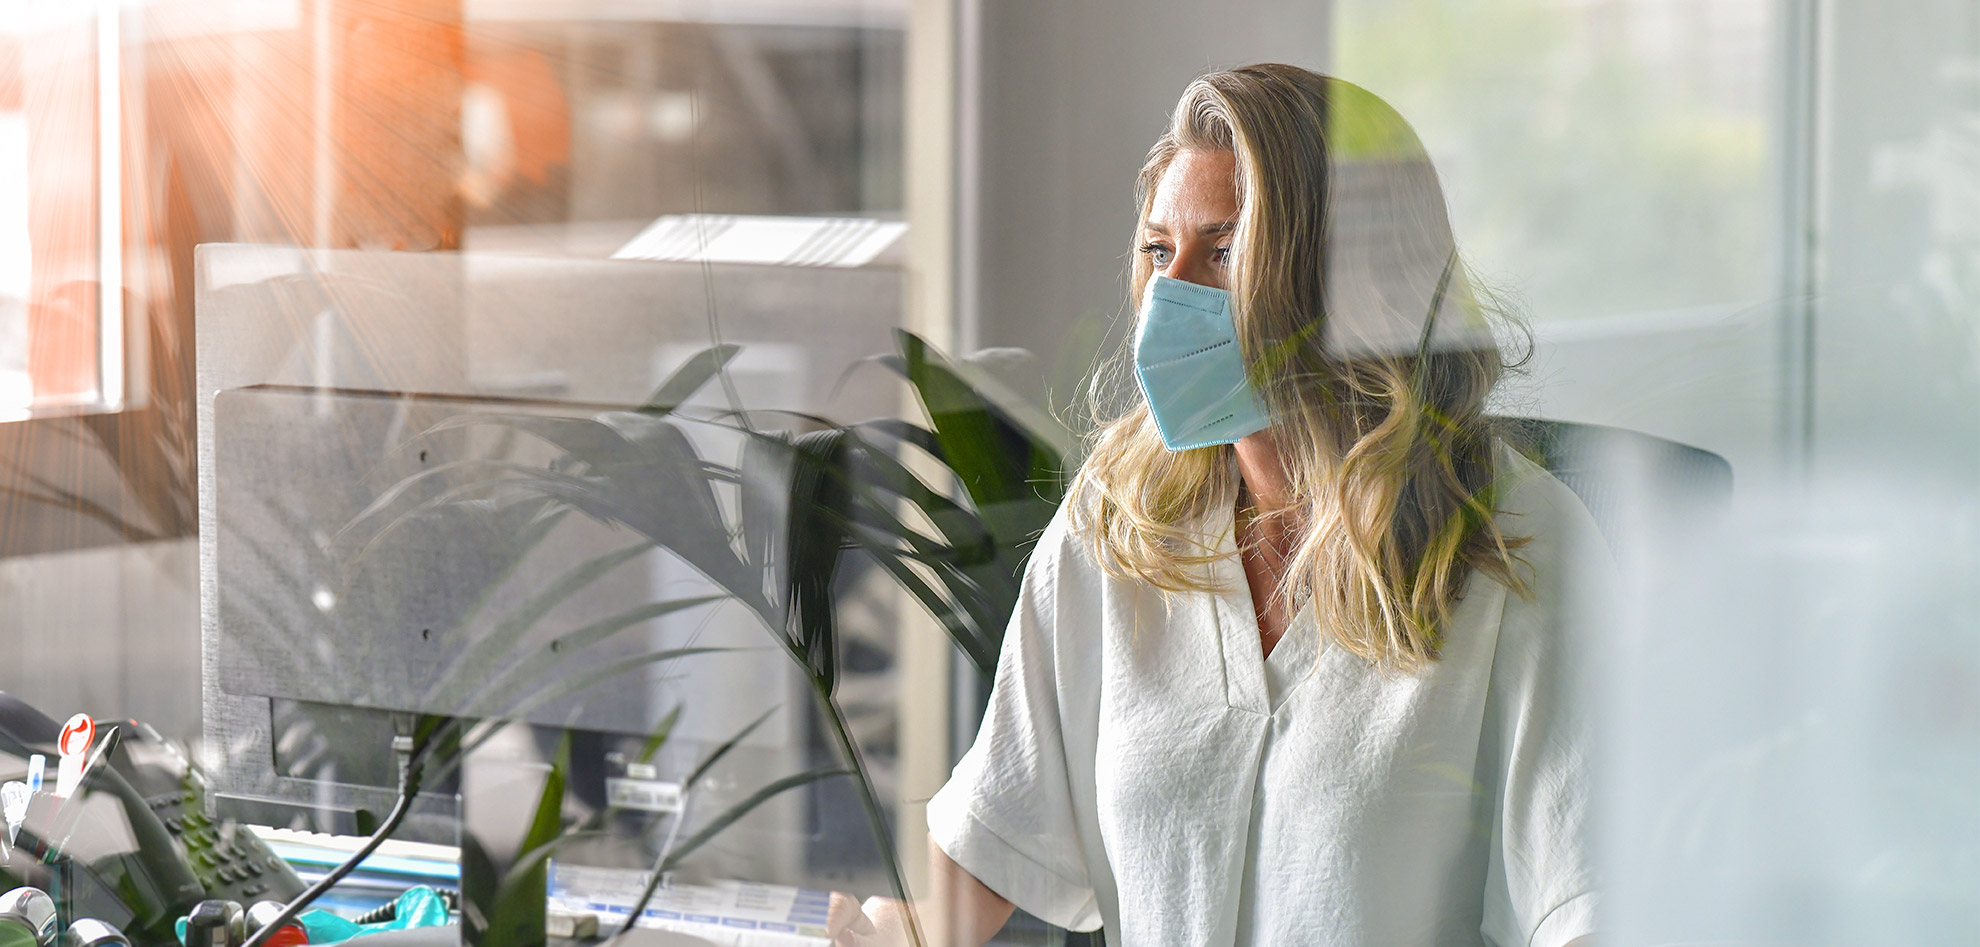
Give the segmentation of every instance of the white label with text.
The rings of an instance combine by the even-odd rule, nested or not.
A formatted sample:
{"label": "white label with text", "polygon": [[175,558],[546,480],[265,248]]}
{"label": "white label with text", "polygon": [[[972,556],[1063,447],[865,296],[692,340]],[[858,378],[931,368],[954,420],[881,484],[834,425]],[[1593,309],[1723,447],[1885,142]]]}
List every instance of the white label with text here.
{"label": "white label with text", "polygon": [[681,808],[681,786],[677,783],[658,780],[617,777],[607,777],[606,784],[609,804],[620,808],[662,813],[678,813]]}

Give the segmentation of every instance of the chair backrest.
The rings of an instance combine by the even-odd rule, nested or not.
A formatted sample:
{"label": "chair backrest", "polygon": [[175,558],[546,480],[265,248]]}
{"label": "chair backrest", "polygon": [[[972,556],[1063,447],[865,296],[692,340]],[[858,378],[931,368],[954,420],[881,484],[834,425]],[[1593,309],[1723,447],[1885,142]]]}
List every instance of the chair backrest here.
{"label": "chair backrest", "polygon": [[1541,465],[1571,489],[1588,508],[1609,545],[1618,551],[1627,543],[1693,525],[1699,517],[1721,511],[1732,497],[1733,475],[1730,463],[1715,453],[1648,434],[1608,426],[1522,417],[1499,417],[1494,419],[1501,437]]}

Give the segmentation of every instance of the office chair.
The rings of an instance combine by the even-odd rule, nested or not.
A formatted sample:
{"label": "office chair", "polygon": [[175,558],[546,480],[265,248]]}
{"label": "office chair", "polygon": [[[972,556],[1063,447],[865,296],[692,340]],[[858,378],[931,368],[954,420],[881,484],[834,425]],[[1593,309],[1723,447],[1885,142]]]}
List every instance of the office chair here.
{"label": "office chair", "polygon": [[1652,541],[1697,525],[1701,518],[1721,511],[1730,501],[1733,484],[1732,465],[1718,454],[1651,435],[1609,426],[1521,417],[1494,417],[1499,436],[1561,480],[1585,504],[1612,550],[1620,554],[1626,546],[1639,540]]}

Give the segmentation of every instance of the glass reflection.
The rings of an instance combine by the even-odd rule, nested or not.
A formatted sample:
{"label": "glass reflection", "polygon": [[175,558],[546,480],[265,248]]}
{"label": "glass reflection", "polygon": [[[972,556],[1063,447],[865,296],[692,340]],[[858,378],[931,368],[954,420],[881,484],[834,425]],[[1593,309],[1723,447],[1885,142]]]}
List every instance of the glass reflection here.
{"label": "glass reflection", "polygon": [[[411,754],[433,764],[396,832],[452,846],[427,881],[543,887],[545,916],[503,916],[523,929],[590,913],[588,893],[662,909],[759,896],[814,934],[924,891],[923,810],[984,720],[1009,719],[1012,670],[988,700],[1024,572],[1074,474],[1122,481],[1136,466],[1081,439],[1188,372],[1118,360],[1089,405],[1080,386],[1113,342],[1132,357],[1144,283],[1229,284],[1237,361],[1183,385],[1182,407],[1372,408],[1409,394],[1423,364],[1475,363],[1411,414],[1469,496],[1517,504],[1492,438],[1521,453],[1589,509],[1573,560],[1618,563],[1621,606],[1555,656],[1562,712],[1596,719],[1600,764],[1560,790],[1599,827],[1604,942],[1962,942],[1973,939],[1973,639],[1963,587],[1980,438],[1972,301],[1975,48],[1969,11],[1933,0],[1818,5],[1751,0],[1243,0],[1235,6],[788,0],[669,3],[407,0],[0,2],[0,604],[0,774],[22,784],[47,714],[147,722],[118,752],[135,797],[87,801],[85,900],[144,944],[174,942],[175,889],[287,900],[346,857],[303,827],[359,838],[393,810]],[[1269,59],[1326,70],[1393,102],[1421,137],[1420,157],[1383,166],[1382,135],[1350,136],[1329,183],[1337,229],[1309,303],[1338,313],[1314,358],[1247,327],[1258,254],[1132,206],[1128,182],[1178,88],[1205,65]],[[1152,710],[1092,741],[1091,838],[1005,825],[1032,856],[991,889],[1019,906],[997,941],[1056,944],[1104,918],[1112,942],[1247,939],[1286,920],[1263,874],[1218,890],[1203,856],[1149,910],[1118,910],[1130,837],[1178,845],[1222,812],[1149,789],[1193,759],[1182,725]],[[1208,666],[1257,670],[1264,710],[1351,685],[1388,636],[1261,635],[1227,662],[1222,630],[1299,626],[1300,609],[1240,568],[1278,519],[1237,515],[1241,473],[1206,464],[1199,499],[1230,515],[1229,586]],[[1469,877],[1424,911],[1376,912],[1393,880],[1365,874],[1442,852],[1425,834],[1378,846],[1300,811],[1287,832],[1358,853],[1347,913],[1446,918],[1453,942],[1554,936],[1489,914]],[[1343,521],[1417,511],[1417,538],[1476,552],[1384,629],[1475,604],[1494,554],[1422,492],[1370,490],[1341,505]],[[1414,754],[1387,774],[1393,805],[1474,807],[1465,824],[1489,835],[1494,778]],[[1500,309],[1529,321],[1531,357],[1493,388],[1484,330]],[[994,882],[1003,853],[962,841],[945,792],[931,812],[950,859]],[[806,523],[792,497],[805,464],[841,472],[810,483],[859,515]],[[1372,368],[1316,400],[1258,368],[1327,377],[1351,350]],[[734,354],[668,412],[648,400],[705,352]],[[640,461],[621,468],[538,432],[619,438]],[[1528,510],[1507,561],[1539,557],[1556,531]],[[1380,195],[1401,177],[1436,199],[1387,214]],[[1015,775],[994,735],[962,769]],[[33,855],[8,877],[54,885],[60,860]],[[838,558],[797,570],[790,543],[808,535]],[[1134,613],[1153,637],[1190,590]],[[323,904],[355,913],[379,903],[354,883]],[[1242,681],[1200,702],[1214,710],[1260,697]],[[1466,836],[1452,862],[1471,872],[1493,843]],[[1328,457],[1392,456],[1357,434]],[[1408,573],[1408,541],[1370,567]],[[1529,351],[1524,333],[1499,334],[1507,362]],[[120,905],[142,875],[163,898]],[[227,879],[272,856],[288,873]],[[971,353],[978,338],[1030,347]]]}

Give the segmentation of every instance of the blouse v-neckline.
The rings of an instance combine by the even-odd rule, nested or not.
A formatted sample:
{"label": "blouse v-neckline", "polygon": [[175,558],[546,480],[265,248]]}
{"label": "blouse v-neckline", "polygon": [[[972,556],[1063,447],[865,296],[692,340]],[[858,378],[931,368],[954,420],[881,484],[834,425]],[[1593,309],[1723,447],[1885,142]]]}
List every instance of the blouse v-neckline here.
{"label": "blouse v-neckline", "polygon": [[1234,709],[1271,717],[1284,704],[1291,693],[1315,671],[1315,650],[1320,644],[1310,602],[1289,618],[1286,629],[1268,655],[1264,649],[1262,631],[1235,538],[1235,512],[1224,522],[1211,570],[1215,587],[1213,611],[1224,665],[1227,705]]}

